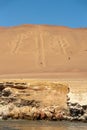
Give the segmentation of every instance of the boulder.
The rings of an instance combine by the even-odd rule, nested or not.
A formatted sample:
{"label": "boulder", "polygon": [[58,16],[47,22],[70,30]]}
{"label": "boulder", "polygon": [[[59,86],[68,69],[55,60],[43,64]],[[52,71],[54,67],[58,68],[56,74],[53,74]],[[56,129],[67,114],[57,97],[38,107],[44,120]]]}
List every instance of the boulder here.
{"label": "boulder", "polygon": [[12,88],[8,87],[2,90],[2,95],[7,97],[11,95],[13,92]]}
{"label": "boulder", "polygon": [[12,109],[9,113],[9,117],[11,117],[13,119],[18,119],[20,114],[20,109],[18,107],[14,107],[14,109]]}
{"label": "boulder", "polygon": [[0,82],[0,91],[2,91],[5,87],[4,83],[2,82]]}

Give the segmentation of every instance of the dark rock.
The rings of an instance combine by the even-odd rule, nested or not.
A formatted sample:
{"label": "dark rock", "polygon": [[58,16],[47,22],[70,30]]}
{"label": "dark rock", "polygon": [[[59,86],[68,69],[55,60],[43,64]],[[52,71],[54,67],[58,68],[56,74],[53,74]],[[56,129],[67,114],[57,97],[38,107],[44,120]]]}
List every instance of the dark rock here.
{"label": "dark rock", "polygon": [[83,109],[74,108],[70,108],[70,116],[75,117],[75,116],[79,116],[79,114],[83,115],[84,113]]}
{"label": "dark rock", "polygon": [[87,105],[83,105],[82,107],[85,111],[87,109]]}
{"label": "dark rock", "polygon": [[17,89],[24,89],[28,88],[28,84],[26,83],[14,83],[14,86],[13,87]]}
{"label": "dark rock", "polygon": [[6,88],[2,91],[2,95],[7,97],[11,95],[13,91],[12,90],[12,89],[8,87]]}
{"label": "dark rock", "polygon": [[0,83],[0,91],[2,91],[5,87],[4,83],[2,83],[4,82]]}
{"label": "dark rock", "polygon": [[87,113],[85,113],[84,116],[85,120],[87,120]]}
{"label": "dark rock", "polygon": [[36,120],[40,120],[40,113],[38,111],[33,114],[33,119]]}
{"label": "dark rock", "polygon": [[56,114],[56,119],[59,120],[63,120],[64,118],[62,113],[60,112]]}
{"label": "dark rock", "polygon": [[8,87],[13,87],[14,86],[14,82],[5,82],[5,86]]}
{"label": "dark rock", "polygon": [[26,100],[22,99],[20,104],[18,105],[23,106],[28,106],[35,107],[39,107],[39,101],[31,100]]}
{"label": "dark rock", "polygon": [[53,114],[51,112],[47,111],[45,111],[47,121],[48,120],[52,120],[53,116]]}
{"label": "dark rock", "polygon": [[8,116],[6,115],[2,115],[2,119],[5,120],[9,119],[8,118]]}
{"label": "dark rock", "polygon": [[40,118],[41,120],[46,119],[46,115],[45,112],[41,111],[40,114]]}
{"label": "dark rock", "polygon": [[78,121],[82,121],[85,122],[86,121],[84,116],[82,116],[78,118]]}

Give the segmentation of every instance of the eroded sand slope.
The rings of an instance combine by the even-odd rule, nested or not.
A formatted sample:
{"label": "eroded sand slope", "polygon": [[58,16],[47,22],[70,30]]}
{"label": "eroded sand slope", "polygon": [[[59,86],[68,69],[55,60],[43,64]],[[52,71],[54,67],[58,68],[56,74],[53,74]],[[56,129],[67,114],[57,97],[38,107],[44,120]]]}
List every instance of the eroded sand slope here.
{"label": "eroded sand slope", "polygon": [[0,27],[0,74],[15,74],[32,73],[38,73],[43,72],[47,73],[68,72],[86,72],[87,70],[87,29],[73,29],[66,27],[55,26],[39,25],[21,25],[21,26],[5,28]]}

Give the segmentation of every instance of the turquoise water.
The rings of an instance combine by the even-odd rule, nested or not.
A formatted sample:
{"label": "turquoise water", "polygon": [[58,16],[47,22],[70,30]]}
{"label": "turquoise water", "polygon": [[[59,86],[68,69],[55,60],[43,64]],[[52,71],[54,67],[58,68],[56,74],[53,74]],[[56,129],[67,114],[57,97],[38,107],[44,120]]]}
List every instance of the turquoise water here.
{"label": "turquoise water", "polygon": [[14,121],[0,121],[0,130],[87,130],[87,123],[75,122],[61,121],[54,122],[50,121],[25,121],[25,120],[23,121],[19,120],[21,121],[16,121],[16,120]]}

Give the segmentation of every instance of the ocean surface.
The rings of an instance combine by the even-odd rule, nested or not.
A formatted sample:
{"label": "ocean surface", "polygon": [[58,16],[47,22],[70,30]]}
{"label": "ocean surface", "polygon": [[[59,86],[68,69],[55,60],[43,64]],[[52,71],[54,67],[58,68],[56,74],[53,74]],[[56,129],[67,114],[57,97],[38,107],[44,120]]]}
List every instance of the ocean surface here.
{"label": "ocean surface", "polygon": [[5,120],[7,121],[0,121],[0,130],[87,130],[87,123],[77,122],[60,121],[29,121],[23,120],[25,121],[21,120],[23,121],[19,120],[17,120],[9,121]]}

